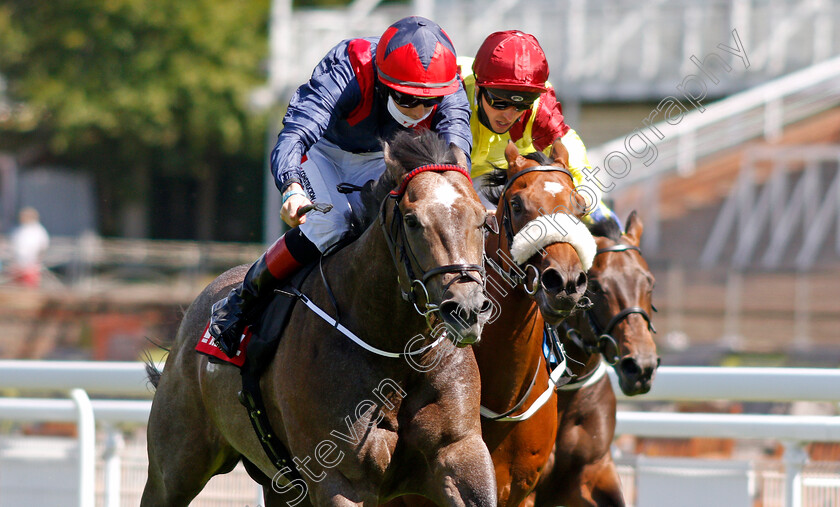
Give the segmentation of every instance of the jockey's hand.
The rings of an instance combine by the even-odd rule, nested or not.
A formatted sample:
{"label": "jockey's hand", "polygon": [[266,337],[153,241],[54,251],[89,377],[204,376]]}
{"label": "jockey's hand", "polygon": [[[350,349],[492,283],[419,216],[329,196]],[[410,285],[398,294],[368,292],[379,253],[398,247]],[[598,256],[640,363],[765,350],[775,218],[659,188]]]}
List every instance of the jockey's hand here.
{"label": "jockey's hand", "polygon": [[[297,183],[292,183],[286,190],[285,195],[291,192],[293,194],[288,197],[281,208],[281,219],[292,228],[306,222],[306,214],[300,214],[301,208],[311,204],[311,203],[302,187]],[[300,191],[300,194],[294,193]]]}

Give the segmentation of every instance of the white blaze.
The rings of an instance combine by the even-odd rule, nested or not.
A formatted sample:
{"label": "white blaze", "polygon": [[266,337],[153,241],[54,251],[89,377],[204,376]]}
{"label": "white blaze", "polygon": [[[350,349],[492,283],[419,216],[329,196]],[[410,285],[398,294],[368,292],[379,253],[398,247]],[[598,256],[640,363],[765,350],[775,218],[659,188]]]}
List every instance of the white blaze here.
{"label": "white blaze", "polygon": [[434,199],[436,202],[445,207],[452,207],[459,196],[459,194],[455,187],[448,182],[443,182],[435,188]]}
{"label": "white blaze", "polygon": [[544,187],[545,191],[553,195],[553,196],[561,192],[567,188],[563,184],[556,182],[545,182]]}

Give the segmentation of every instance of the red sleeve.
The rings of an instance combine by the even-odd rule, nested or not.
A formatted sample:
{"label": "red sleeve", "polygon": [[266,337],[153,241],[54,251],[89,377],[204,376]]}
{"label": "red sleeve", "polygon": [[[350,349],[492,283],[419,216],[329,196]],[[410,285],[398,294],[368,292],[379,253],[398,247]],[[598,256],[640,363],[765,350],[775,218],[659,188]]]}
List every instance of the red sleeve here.
{"label": "red sleeve", "polygon": [[541,151],[548,147],[558,138],[566,134],[571,129],[565,122],[563,117],[561,104],[557,101],[553,88],[549,88],[549,90],[541,96],[532,129],[533,146],[539,151]]}
{"label": "red sleeve", "polygon": [[372,109],[374,80],[371,47],[370,42],[363,39],[354,39],[348,45],[347,52],[354,72],[360,88],[361,96],[361,100],[357,107],[349,114],[347,121],[352,126],[369,116]]}

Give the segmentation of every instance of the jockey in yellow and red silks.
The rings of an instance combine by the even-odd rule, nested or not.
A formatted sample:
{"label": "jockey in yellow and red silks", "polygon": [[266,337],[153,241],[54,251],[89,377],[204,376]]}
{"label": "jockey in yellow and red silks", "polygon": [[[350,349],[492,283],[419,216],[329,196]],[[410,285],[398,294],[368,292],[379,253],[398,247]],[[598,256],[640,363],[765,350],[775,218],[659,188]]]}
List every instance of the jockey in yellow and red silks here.
{"label": "jockey in yellow and red silks", "polygon": [[457,58],[472,112],[470,122],[473,145],[471,153],[473,178],[476,189],[480,190],[484,177],[496,167],[507,168],[504,152],[506,146],[511,140],[523,155],[537,151],[549,154],[554,143],[562,143],[569,155],[569,168],[580,193],[586,200],[588,213],[584,220],[590,223],[613,217],[620,225],[618,218],[601,200],[602,192],[596,183],[586,180],[582,169],[591,167],[587,158],[586,149],[578,134],[565,123],[560,104],[551,85],[547,81],[549,70],[545,54],[534,36],[515,30],[494,33],[487,37],[479,49],[474,60],[470,58]]}

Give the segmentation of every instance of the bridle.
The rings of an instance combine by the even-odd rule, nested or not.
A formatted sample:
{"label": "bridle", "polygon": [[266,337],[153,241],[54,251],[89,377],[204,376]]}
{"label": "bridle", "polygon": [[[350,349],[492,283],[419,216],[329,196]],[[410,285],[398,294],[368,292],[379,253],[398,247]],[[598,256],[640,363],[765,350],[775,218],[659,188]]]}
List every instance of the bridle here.
{"label": "bridle", "polygon": [[[613,316],[604,328],[599,325],[591,309],[586,312],[591,328],[597,337],[594,341],[583,339],[579,332],[564,323],[568,337],[579,346],[588,354],[600,353],[609,364],[616,364],[619,359],[619,347],[612,333],[616,326],[631,315],[638,314],[647,322],[647,327],[652,333],[656,333],[649,314],[641,306],[632,306],[623,309]],[[596,256],[607,252],[625,252],[633,250],[641,253],[640,248],[633,245],[617,244],[596,251]],[[652,307],[655,312],[657,309]]]}
{"label": "bridle", "polygon": [[[390,192],[382,202],[380,212],[380,223],[396,269],[398,273],[398,281],[403,299],[413,304],[416,311],[426,318],[427,324],[432,328],[431,316],[440,310],[441,305],[431,302],[426,284],[434,276],[450,273],[458,274],[454,278],[444,285],[441,293],[444,294],[453,283],[466,279],[478,283],[485,291],[486,275],[484,265],[463,263],[444,265],[426,270],[422,268],[407,239],[403,217],[399,207],[400,202],[405,193],[410,182],[418,174],[431,171],[440,173],[451,171],[459,172],[472,182],[469,172],[459,165],[445,164],[427,164],[414,169],[404,176],[399,188]],[[393,200],[393,218],[389,227],[386,219],[387,204]],[[407,286],[403,281],[400,271],[401,263],[405,273]],[[421,307],[416,289],[421,289],[423,302]],[[415,266],[419,276],[415,275]],[[396,254],[399,250],[399,260]]]}
{"label": "bridle", "polygon": [[[507,241],[508,247],[513,244],[515,234],[512,223],[512,213],[510,204],[505,197],[514,182],[520,177],[533,172],[560,172],[568,175],[573,181],[573,176],[567,168],[558,166],[545,166],[541,165],[525,169],[515,174],[507,180],[503,187],[499,198],[504,204],[502,216],[502,222]],[[539,285],[540,273],[537,267],[529,263],[524,264],[524,269],[517,270],[512,266],[507,272],[492,259],[488,258],[485,261],[492,266],[496,271],[506,277],[516,286],[522,284],[527,294],[533,296],[536,292]],[[529,290],[526,282],[527,278],[527,274],[529,270],[533,271],[535,279],[532,290]],[[498,238],[497,251],[501,251],[501,234]]]}

